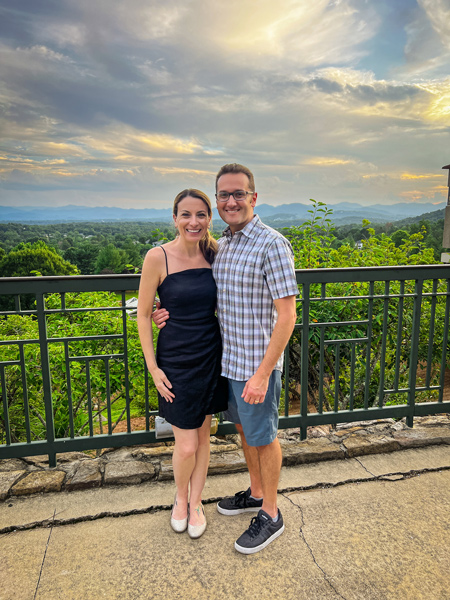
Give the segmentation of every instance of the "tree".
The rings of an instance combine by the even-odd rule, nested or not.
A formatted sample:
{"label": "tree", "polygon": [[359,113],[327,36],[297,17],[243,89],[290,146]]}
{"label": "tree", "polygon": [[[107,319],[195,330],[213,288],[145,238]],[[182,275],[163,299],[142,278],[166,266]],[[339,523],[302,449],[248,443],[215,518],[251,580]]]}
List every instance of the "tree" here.
{"label": "tree", "polygon": [[409,236],[408,232],[404,229],[400,229],[390,235],[392,236],[390,236],[396,247],[400,247]]}
{"label": "tree", "polygon": [[98,246],[88,242],[84,242],[77,246],[68,248],[64,253],[64,258],[73,264],[75,264],[83,275],[87,275],[94,274],[95,271],[97,258],[100,250]]}
{"label": "tree", "polygon": [[57,275],[73,275],[79,273],[78,268],[62,258],[55,249],[49,246],[44,241],[38,241],[34,243],[22,243],[8,253],[0,262],[0,276],[5,277],[20,277],[33,275],[33,271],[38,271],[42,276]]}
{"label": "tree", "polygon": [[95,268],[95,273],[121,273],[128,262],[125,251],[117,249],[111,242],[104,247],[100,251],[97,258]]}

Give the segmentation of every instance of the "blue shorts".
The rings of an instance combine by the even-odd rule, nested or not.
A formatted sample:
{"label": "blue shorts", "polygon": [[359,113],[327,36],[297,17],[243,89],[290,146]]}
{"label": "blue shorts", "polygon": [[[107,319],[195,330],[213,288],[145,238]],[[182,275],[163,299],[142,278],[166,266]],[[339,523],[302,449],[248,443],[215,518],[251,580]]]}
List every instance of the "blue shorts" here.
{"label": "blue shorts", "polygon": [[228,409],[223,413],[224,419],[234,423],[242,425],[243,431],[248,445],[254,447],[267,445],[273,442],[277,436],[278,424],[278,410],[280,402],[281,386],[281,371],[275,369],[270,376],[268,389],[263,403],[257,404],[247,404],[241,396],[247,381],[239,381],[228,378],[229,386],[229,396]]}

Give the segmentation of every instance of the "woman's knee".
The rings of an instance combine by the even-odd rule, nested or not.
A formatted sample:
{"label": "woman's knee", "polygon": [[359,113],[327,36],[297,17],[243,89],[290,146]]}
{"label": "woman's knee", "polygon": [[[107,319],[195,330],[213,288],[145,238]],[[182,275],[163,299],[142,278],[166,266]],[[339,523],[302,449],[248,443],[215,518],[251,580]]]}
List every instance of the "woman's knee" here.
{"label": "woman's knee", "polygon": [[176,450],[179,456],[183,459],[187,459],[195,455],[197,451],[198,447],[198,440],[194,438],[190,439],[176,440]]}

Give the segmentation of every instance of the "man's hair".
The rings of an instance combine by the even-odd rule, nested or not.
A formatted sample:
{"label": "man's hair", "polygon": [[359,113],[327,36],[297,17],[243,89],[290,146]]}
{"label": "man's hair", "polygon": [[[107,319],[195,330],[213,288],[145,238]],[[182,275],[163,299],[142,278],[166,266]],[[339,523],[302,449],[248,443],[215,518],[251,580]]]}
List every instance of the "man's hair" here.
{"label": "man's hair", "polygon": [[255,191],[255,185],[253,173],[246,167],[240,164],[236,163],[231,163],[223,166],[219,171],[216,176],[216,192],[217,190],[217,185],[219,178],[223,175],[230,173],[241,173],[245,174],[248,178],[249,182],[249,191]]}

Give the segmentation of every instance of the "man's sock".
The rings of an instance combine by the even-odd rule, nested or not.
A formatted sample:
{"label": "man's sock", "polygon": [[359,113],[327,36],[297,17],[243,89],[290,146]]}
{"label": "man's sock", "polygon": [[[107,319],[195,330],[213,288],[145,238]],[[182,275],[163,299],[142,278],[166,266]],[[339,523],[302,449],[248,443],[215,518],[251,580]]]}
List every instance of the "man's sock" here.
{"label": "man's sock", "polygon": [[250,499],[251,498],[254,500],[259,501],[263,500],[262,496],[261,498],[257,498],[252,495],[250,495]]}

